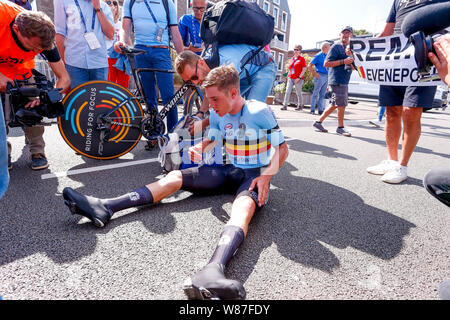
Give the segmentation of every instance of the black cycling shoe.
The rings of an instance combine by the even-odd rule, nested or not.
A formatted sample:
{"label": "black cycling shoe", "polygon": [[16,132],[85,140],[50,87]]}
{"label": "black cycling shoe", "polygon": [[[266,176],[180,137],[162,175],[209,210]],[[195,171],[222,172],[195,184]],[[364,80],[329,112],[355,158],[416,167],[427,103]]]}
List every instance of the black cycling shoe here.
{"label": "black cycling shoe", "polygon": [[200,271],[187,279],[184,283],[183,288],[184,292],[189,300],[243,300],[246,296],[246,292],[242,284],[238,281],[225,278],[221,265],[215,263],[211,263],[206,266]]}
{"label": "black cycling shoe", "polygon": [[63,191],[64,202],[69,208],[72,214],[78,214],[88,218],[95,224],[95,226],[100,228],[105,226],[108,221],[110,220],[111,216],[110,212],[101,199],[83,195],[76,191],[71,188],[66,187]]}

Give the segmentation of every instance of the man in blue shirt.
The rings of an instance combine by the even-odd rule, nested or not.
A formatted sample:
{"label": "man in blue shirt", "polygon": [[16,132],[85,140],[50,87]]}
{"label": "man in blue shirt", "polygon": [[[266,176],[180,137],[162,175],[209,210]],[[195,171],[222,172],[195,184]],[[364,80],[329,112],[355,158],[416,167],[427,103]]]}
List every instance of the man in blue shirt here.
{"label": "man in blue shirt", "polygon": [[57,34],[56,41],[59,51],[64,61],[71,80],[71,87],[73,88],[86,82],[94,80],[107,80],[108,69],[107,50],[107,40],[113,39],[114,33],[114,21],[112,13],[106,2],[99,0],[54,0],[54,21]]}
{"label": "man in blue shirt", "polygon": [[[63,193],[66,205],[70,207],[71,211],[89,218],[98,227],[104,226],[115,212],[124,209],[158,202],[181,189],[200,194],[216,194],[231,193],[235,195],[229,221],[223,230],[216,249],[207,265],[184,283],[184,290],[189,299],[244,299],[246,295],[245,289],[239,281],[228,279],[224,276],[225,268],[243,242],[248,230],[249,223],[258,209],[264,206],[268,198],[271,180],[281,167],[288,156],[288,148],[274,115],[265,103],[254,101],[245,101],[239,90],[239,75],[233,66],[223,66],[212,70],[204,81],[205,92],[210,102],[211,114],[211,128],[207,139],[189,149],[190,158],[195,162],[202,161],[202,154],[207,152],[225,138],[225,149],[230,163],[223,166],[203,166],[171,171],[163,178],[120,197],[106,200],[85,196],[70,188],[64,188]],[[273,150],[273,157],[269,156]]]}
{"label": "man in blue shirt", "polygon": [[186,14],[181,17],[178,25],[181,37],[186,50],[192,51],[200,55],[202,51],[202,40],[200,37],[200,25],[203,15],[203,14],[206,9],[206,0],[193,0],[193,4],[192,8],[194,13],[195,14],[191,15]]}
{"label": "man in blue shirt", "polygon": [[331,90],[331,106],[322,115],[320,119],[313,124],[313,126],[322,132],[329,132],[322,126],[322,122],[332,113],[337,109],[338,115],[338,127],[336,130],[337,134],[350,137],[351,133],[347,131],[344,125],[344,117],[345,109],[348,103],[348,85],[353,68],[352,65],[354,60],[350,51],[347,47],[349,40],[353,35],[353,29],[349,26],[345,26],[340,33],[340,42],[332,45],[325,59],[324,67],[329,68],[328,80]]}
{"label": "man in blue shirt", "polygon": [[308,68],[314,77],[314,90],[312,96],[310,113],[313,114],[315,113],[316,103],[318,106],[318,111],[319,115],[322,115],[324,108],[324,100],[328,83],[328,70],[324,66],[325,59],[328,52],[330,48],[330,43],[326,42],[322,44],[321,52],[316,55],[311,61],[308,65]]}
{"label": "man in blue shirt", "polygon": [[[137,68],[154,68],[168,70],[172,70],[172,63],[169,48],[171,35],[176,51],[179,53],[183,50],[183,43],[178,29],[176,9],[173,1],[167,1],[169,13],[167,13],[164,7],[163,0],[145,0],[139,1],[125,0],[123,6],[122,28],[119,34],[119,41],[115,43],[114,50],[119,53],[121,52],[120,46],[128,45],[133,46],[131,38],[131,31],[134,30],[135,41],[134,47],[147,52],[136,56],[136,62]],[[163,104],[167,104],[174,95],[173,74],[156,72],[156,81],[160,92]],[[157,102],[156,85],[153,72],[143,72],[141,75],[142,82],[147,98],[147,105],[149,109],[157,110]],[[176,107],[167,114],[167,130],[171,131],[177,123],[178,116]],[[166,20],[169,15],[169,21]]]}

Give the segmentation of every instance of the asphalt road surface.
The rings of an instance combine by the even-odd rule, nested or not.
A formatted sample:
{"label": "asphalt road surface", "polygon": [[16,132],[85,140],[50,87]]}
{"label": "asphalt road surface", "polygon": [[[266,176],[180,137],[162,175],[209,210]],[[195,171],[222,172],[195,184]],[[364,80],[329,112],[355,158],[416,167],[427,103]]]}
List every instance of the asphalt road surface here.
{"label": "asphalt road surface", "polygon": [[[316,116],[292,110],[280,111],[278,106],[273,106],[288,143],[290,154],[281,171],[273,178],[269,203],[252,221],[247,238],[228,268],[227,275],[244,283],[248,300],[272,299],[438,299],[437,286],[450,276],[449,266],[450,246],[450,210],[427,193],[422,185],[422,179],[429,169],[450,165],[450,111],[433,111],[424,114],[422,137],[410,162],[407,181],[399,185],[391,185],[381,182],[379,177],[367,174],[365,170],[386,157],[383,129],[369,125],[368,120],[376,117],[377,106],[361,103],[348,107],[346,124],[353,136],[349,138],[335,135],[336,117],[331,117],[323,123],[331,132],[326,134],[315,131],[311,125]],[[50,165],[48,169],[34,172],[29,167],[29,153],[20,129],[11,130],[10,139],[13,145],[10,189],[0,203],[0,296],[5,299],[185,299],[182,289],[183,280],[207,263],[214,250],[231,208],[232,196],[197,197],[187,192],[180,192],[156,205],[123,211],[117,214],[105,228],[98,229],[86,219],[71,215],[60,196],[64,187],[71,187],[85,194],[107,198],[131,191],[161,177],[161,169],[156,160],[158,151],[144,151],[144,141],[122,159],[102,161],[78,157],[63,141],[56,126],[45,127],[46,152]]]}

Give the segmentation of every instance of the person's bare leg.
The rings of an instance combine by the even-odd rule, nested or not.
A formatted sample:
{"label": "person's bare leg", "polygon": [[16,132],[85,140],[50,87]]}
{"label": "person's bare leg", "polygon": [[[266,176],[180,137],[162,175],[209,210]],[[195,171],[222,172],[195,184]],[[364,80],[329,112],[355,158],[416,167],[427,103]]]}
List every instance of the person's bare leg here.
{"label": "person's bare leg", "polygon": [[421,119],[423,108],[413,107],[415,108],[408,107],[404,107],[403,110],[403,117],[402,115],[403,123],[402,150],[400,164],[403,166],[407,166],[411,156],[420,138],[421,132]]}
{"label": "person's bare leg", "polygon": [[344,121],[345,107],[341,107],[339,106],[337,107],[338,123],[338,127],[344,127]]}
{"label": "person's bare leg", "polygon": [[386,107],[386,118],[385,135],[388,157],[391,160],[398,161],[398,146],[402,128],[402,116],[403,106]]}
{"label": "person's bare leg", "polygon": [[319,118],[318,122],[320,122],[320,123],[324,121],[330,114],[334,112],[337,107],[335,106],[330,106],[329,108],[325,110],[321,117]]}

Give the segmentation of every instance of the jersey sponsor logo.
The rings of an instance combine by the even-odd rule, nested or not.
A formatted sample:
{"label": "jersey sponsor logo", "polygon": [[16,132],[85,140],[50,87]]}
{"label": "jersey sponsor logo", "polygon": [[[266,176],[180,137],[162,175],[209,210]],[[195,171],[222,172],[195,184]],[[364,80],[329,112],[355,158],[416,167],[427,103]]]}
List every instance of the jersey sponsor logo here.
{"label": "jersey sponsor logo", "polygon": [[22,59],[15,58],[11,57],[7,57],[7,58],[0,57],[0,64],[20,64],[24,62],[24,60]]}

